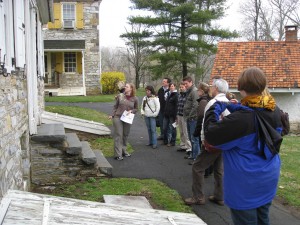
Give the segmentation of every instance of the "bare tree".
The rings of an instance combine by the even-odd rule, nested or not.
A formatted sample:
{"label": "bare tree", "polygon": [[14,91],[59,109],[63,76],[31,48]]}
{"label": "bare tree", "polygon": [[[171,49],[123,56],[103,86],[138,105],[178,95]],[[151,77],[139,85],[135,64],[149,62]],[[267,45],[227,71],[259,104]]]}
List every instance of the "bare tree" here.
{"label": "bare tree", "polygon": [[240,11],[244,16],[243,24],[245,25],[241,33],[249,40],[266,40],[264,41],[273,40],[283,40],[285,36],[283,35],[285,34],[284,27],[289,23],[293,23],[299,26],[299,15],[298,11],[300,7],[300,0],[268,0],[264,1],[260,0],[248,0],[246,3],[240,6]]}
{"label": "bare tree", "polygon": [[125,68],[127,67],[126,62],[127,61],[126,56],[126,48],[116,48],[102,47],[101,50],[101,69],[103,72],[110,71],[119,71],[124,72]]}
{"label": "bare tree", "polygon": [[[139,88],[143,73],[143,69],[145,68],[145,64],[148,60],[147,54],[149,50],[149,44],[147,40],[151,35],[152,34],[146,27],[141,24],[134,24],[130,22],[128,23],[131,25],[131,30],[129,31],[125,28],[126,32],[120,36],[126,40],[127,50],[127,59],[128,61],[134,69],[135,77],[135,82],[136,88]],[[129,20],[130,21],[130,17]]]}

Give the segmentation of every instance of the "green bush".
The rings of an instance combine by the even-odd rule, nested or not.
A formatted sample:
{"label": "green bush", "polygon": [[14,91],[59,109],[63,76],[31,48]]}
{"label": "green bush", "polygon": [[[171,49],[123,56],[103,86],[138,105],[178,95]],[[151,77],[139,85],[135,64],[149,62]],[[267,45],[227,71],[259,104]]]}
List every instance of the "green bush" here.
{"label": "green bush", "polygon": [[102,93],[105,94],[110,94],[117,93],[118,89],[118,85],[117,87],[118,82],[123,81],[125,81],[125,75],[123,72],[119,72],[115,71],[116,72],[103,72],[101,76]]}

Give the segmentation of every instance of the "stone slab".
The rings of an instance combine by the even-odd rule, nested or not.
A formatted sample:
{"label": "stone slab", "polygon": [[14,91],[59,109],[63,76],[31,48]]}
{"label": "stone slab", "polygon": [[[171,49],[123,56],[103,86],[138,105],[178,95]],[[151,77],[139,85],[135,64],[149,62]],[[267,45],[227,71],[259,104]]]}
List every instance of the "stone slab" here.
{"label": "stone slab", "polygon": [[110,176],[112,176],[112,171],[113,167],[111,165],[107,160],[103,154],[100,150],[94,150],[94,151],[97,161],[96,165],[99,171],[104,174]]}
{"label": "stone slab", "polygon": [[111,135],[111,133],[110,129],[106,126],[104,124],[92,121],[80,119],[55,113],[45,112],[43,112],[42,117],[42,122],[46,124],[61,123],[65,126],[64,127],[69,129],[76,130],[84,132],[89,133],[100,135]]}
{"label": "stone slab", "polygon": [[65,132],[63,124],[43,124],[37,127],[37,134],[32,136],[31,139],[32,140],[38,142],[63,142],[65,139]]}
{"label": "stone slab", "polygon": [[127,206],[139,208],[152,209],[152,207],[146,197],[142,196],[134,196],[116,195],[103,195],[104,201],[105,203],[117,205],[122,206]]}
{"label": "stone slab", "polygon": [[83,162],[85,162],[87,164],[95,164],[97,162],[95,154],[91,148],[88,142],[84,141],[81,142],[82,148],[82,152],[81,154]]}
{"label": "stone slab", "polygon": [[68,144],[68,148],[67,146],[66,151],[68,154],[74,155],[77,155],[81,153],[82,149],[82,145],[77,135],[75,134],[77,133],[66,133],[66,140]]}

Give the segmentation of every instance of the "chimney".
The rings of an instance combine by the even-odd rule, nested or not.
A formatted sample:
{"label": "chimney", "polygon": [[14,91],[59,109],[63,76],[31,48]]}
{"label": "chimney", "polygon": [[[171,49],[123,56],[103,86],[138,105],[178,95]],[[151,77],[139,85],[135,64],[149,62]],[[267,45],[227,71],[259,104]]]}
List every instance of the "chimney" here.
{"label": "chimney", "polygon": [[298,40],[297,36],[298,26],[296,25],[292,25],[290,26],[285,26],[285,40],[288,41],[296,41]]}

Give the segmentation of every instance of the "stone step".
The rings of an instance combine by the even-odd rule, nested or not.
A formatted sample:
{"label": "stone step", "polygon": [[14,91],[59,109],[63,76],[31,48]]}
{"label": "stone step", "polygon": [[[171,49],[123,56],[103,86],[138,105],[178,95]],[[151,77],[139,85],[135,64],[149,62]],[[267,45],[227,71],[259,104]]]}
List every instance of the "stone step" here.
{"label": "stone step", "polygon": [[101,151],[101,150],[96,149],[98,150],[94,150],[94,151],[96,158],[97,161],[96,164],[97,169],[102,173],[109,176],[112,176],[112,171],[113,167],[111,165],[107,160]]}
{"label": "stone step", "polygon": [[103,195],[104,202],[108,204],[112,204],[120,206],[128,206],[138,208],[151,209],[153,208],[145,196],[135,196],[117,195]]}
{"label": "stone step", "polygon": [[65,139],[65,132],[63,124],[43,124],[37,127],[37,134],[32,136],[31,139],[32,141],[39,142],[50,142],[48,143],[55,142],[63,142]]}
{"label": "stone step", "polygon": [[92,150],[88,142],[84,141],[81,142],[82,148],[82,152],[81,154],[83,162],[84,162],[89,165],[90,164],[95,164],[97,161],[94,151]]}
{"label": "stone step", "polygon": [[75,155],[79,155],[81,153],[82,149],[82,145],[76,133],[66,133],[66,142],[68,143],[68,147],[66,147],[66,151],[68,154]]}

